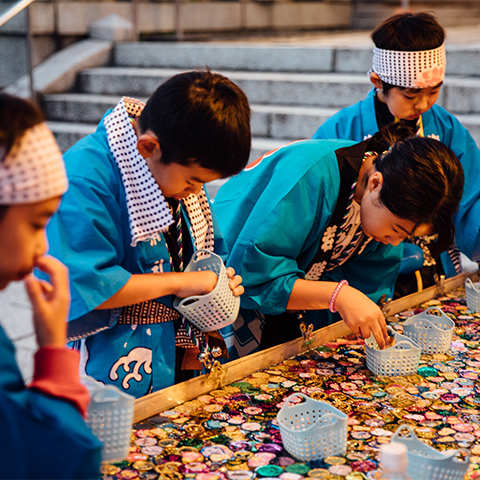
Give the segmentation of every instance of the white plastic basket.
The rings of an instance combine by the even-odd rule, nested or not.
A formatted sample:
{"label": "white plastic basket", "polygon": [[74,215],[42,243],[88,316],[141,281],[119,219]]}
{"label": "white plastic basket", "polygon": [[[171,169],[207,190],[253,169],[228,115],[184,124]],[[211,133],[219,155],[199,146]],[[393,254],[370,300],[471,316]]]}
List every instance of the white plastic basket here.
{"label": "white plastic basket", "polygon": [[86,417],[86,422],[94,434],[102,443],[102,462],[122,461],[129,454],[130,441],[133,421],[134,401],[134,397],[126,394],[116,387],[112,385],[105,385],[88,376],[82,378],[82,383],[86,386],[89,391],[91,398]]}
{"label": "white plastic basket", "polygon": [[[422,354],[442,354],[447,352],[451,345],[454,327],[455,323],[438,307],[431,307],[422,312],[409,318],[403,325],[404,335],[416,342],[422,349]],[[434,315],[428,312],[437,312],[441,315]]]}
{"label": "white plastic basket", "polygon": [[475,312],[480,312],[480,282],[473,283],[471,279],[467,278],[465,282],[466,300],[467,307],[470,311]]}
{"label": "white plastic basket", "polygon": [[[295,393],[290,396],[277,414],[277,418],[284,447],[293,457],[304,462],[322,459],[329,456],[342,456],[346,454],[347,444],[347,415],[329,404],[324,402],[315,400],[301,393]],[[291,400],[296,397],[302,398],[304,402],[291,405]]]}
{"label": "white plastic basket", "polygon": [[240,297],[234,295],[229,286],[229,281],[224,264],[221,257],[210,251],[201,249],[195,252],[189,263],[185,269],[185,272],[194,271],[204,271],[209,270],[214,272],[219,276],[215,287],[209,294],[196,296],[191,296],[183,299],[176,297],[173,303],[174,308],[184,316],[193,324],[202,331],[206,332],[219,329],[233,323],[237,319],[240,303]]}
{"label": "white plastic basket", "polygon": [[407,446],[408,452],[408,465],[407,470],[409,475],[416,480],[463,480],[469,467],[470,452],[466,449],[452,450],[441,452],[419,440],[412,428],[407,425],[400,425],[393,436],[392,441],[403,443]]}
{"label": "white plastic basket", "polygon": [[382,350],[378,349],[378,345],[373,335],[365,340],[367,368],[372,371],[375,375],[385,376],[410,375],[416,373],[419,365],[421,351],[421,347],[411,339],[394,331],[391,327],[387,327],[393,334],[395,341],[391,347]]}

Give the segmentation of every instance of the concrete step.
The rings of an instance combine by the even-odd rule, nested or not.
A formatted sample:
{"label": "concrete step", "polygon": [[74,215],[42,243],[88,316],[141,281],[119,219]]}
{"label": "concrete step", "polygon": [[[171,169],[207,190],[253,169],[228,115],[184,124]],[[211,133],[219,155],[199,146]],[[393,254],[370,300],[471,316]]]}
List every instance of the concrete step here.
{"label": "concrete step", "polygon": [[[114,64],[118,66],[149,68],[164,68],[195,69],[208,67],[213,70],[270,71],[278,72],[309,73],[333,72],[340,73],[365,73],[371,68],[373,42],[363,39],[352,47],[317,45],[265,44],[198,42],[171,43],[167,42],[134,42],[117,44],[114,50]],[[449,75],[479,75],[480,45],[449,45],[447,35],[447,71]]]}
{"label": "concrete step", "polygon": [[[244,90],[252,104],[269,104],[329,108],[342,108],[363,98],[372,86],[367,75],[331,73],[319,74],[303,73],[224,71],[222,73],[236,83]],[[150,95],[156,87],[171,76],[181,72],[181,70],[173,69],[114,67],[103,67],[83,71],[78,78],[81,91],[94,94],[131,95],[138,97]],[[447,77],[440,93],[438,103],[454,114],[480,113],[480,77],[455,76]]]}
{"label": "concrete step", "polygon": [[[61,151],[64,152],[70,148],[75,143],[87,135],[95,132],[97,124],[73,123],[54,121],[48,120],[48,125],[54,134]],[[252,148],[249,162],[252,161],[269,151],[274,149],[291,141],[291,139],[272,138],[254,137],[252,140]]]}
{"label": "concrete step", "polygon": [[[258,72],[222,71],[221,73],[227,76],[244,90],[251,104],[268,104],[306,106],[316,106],[326,108],[340,108],[364,97],[371,85],[366,75],[314,74],[298,73]],[[163,81],[184,70],[147,68],[140,69],[125,67],[108,67],[85,70],[79,76],[80,90],[86,93],[118,95],[149,96]]]}
{"label": "concrete step", "polygon": [[[313,107],[302,107],[283,105],[266,105],[252,104],[252,136],[257,137],[284,139],[291,139],[310,138],[319,126],[338,110]],[[57,122],[67,122],[85,124],[91,123],[96,124],[107,110],[117,104],[119,97],[111,95],[85,94],[58,94],[44,96],[42,101],[45,114],[49,120]],[[139,98],[144,102],[147,98]]]}

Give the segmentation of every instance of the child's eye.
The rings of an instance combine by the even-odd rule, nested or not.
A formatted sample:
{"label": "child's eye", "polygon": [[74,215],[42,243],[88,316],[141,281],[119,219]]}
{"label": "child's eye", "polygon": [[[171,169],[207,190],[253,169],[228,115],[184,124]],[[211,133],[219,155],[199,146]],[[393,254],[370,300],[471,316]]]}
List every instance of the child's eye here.
{"label": "child's eye", "polygon": [[412,96],[404,95],[405,98],[409,100],[414,100],[415,98],[415,96]]}

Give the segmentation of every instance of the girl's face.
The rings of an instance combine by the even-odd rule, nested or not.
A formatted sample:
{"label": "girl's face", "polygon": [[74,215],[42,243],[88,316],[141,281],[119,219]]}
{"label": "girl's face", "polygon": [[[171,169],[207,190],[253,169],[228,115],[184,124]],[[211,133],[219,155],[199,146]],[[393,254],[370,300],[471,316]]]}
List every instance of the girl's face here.
{"label": "girl's face", "polygon": [[382,186],[382,174],[378,172],[374,172],[369,178],[367,187],[364,191],[360,207],[362,228],[365,234],[375,240],[384,244],[398,245],[408,237],[428,235],[432,233],[431,225],[421,224],[415,228],[416,224],[412,221],[400,218],[396,216],[381,203],[379,197]]}
{"label": "girl's face", "polygon": [[436,103],[441,89],[442,83],[435,86],[419,89],[405,89],[397,87],[393,87],[385,93],[383,90],[383,85],[377,75],[373,72],[370,77],[372,82],[377,89],[378,98],[381,102],[386,103],[391,114],[398,119],[409,120],[414,120],[426,112]]}
{"label": "girl's face", "polygon": [[45,254],[48,244],[46,239],[45,228],[50,218],[57,209],[60,202],[60,196],[49,200],[36,203],[9,206],[0,221],[0,290],[5,288],[9,282],[21,280],[31,273],[36,264],[37,259]]}

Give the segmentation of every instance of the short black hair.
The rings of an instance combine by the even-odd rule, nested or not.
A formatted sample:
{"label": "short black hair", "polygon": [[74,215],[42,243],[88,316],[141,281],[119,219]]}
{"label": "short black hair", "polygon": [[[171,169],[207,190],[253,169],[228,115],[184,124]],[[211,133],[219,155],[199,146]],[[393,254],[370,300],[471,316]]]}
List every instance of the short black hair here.
{"label": "short black hair", "polygon": [[[371,37],[376,47],[384,50],[403,51],[417,51],[432,50],[439,47],[445,42],[446,34],[445,30],[438,22],[435,16],[427,12],[421,12],[417,13],[404,13],[391,16],[384,21],[372,32]],[[404,88],[392,85],[382,81],[384,93],[393,87]]]}
{"label": "short black hair", "polygon": [[[4,161],[10,151],[17,141],[19,141],[27,130],[44,121],[44,117],[38,106],[30,101],[1,92],[0,93],[0,162]],[[9,207],[8,205],[0,205],[0,221],[3,216]]]}
{"label": "short black hair", "polygon": [[228,177],[238,173],[248,164],[251,142],[250,117],[250,107],[245,93],[235,84],[223,75],[206,70],[185,72],[172,77],[157,88],[147,102],[139,118],[139,125],[142,133],[151,130],[157,137],[161,147],[162,155],[161,162],[167,164],[174,163],[188,165],[195,161],[202,167],[216,172],[223,177]]}

